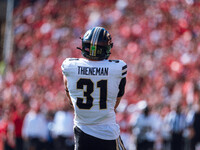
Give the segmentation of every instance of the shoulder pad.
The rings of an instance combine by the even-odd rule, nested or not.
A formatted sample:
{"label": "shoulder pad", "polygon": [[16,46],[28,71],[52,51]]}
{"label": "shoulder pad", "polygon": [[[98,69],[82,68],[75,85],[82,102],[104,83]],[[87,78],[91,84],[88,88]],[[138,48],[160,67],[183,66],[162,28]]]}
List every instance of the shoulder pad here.
{"label": "shoulder pad", "polygon": [[120,67],[119,70],[120,72],[121,70],[121,77],[126,77],[127,71],[127,64],[122,60],[108,60],[108,62],[113,63],[114,63],[118,66]]}
{"label": "shoulder pad", "polygon": [[71,67],[72,67],[75,62],[79,60],[79,58],[66,58],[63,62],[61,66],[61,67],[63,74],[67,74],[68,71],[67,70]]}

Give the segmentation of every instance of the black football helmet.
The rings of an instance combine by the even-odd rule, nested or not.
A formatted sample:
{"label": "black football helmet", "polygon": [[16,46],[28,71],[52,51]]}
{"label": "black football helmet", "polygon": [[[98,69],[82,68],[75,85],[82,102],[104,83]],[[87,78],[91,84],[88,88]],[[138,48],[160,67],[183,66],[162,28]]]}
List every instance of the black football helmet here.
{"label": "black football helmet", "polygon": [[110,51],[113,46],[112,40],[111,36],[107,30],[102,27],[95,27],[89,30],[85,33],[83,38],[81,38],[82,40],[82,48],[83,49],[76,47],[82,51],[82,55],[87,58],[90,59],[95,60],[99,60],[108,59],[108,58],[110,55],[111,54]]}

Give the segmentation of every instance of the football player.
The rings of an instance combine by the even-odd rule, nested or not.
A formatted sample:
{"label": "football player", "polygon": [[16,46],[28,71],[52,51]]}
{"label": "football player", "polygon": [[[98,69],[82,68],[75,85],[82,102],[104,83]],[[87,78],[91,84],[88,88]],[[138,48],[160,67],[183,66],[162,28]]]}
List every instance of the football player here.
{"label": "football player", "polygon": [[120,130],[119,126],[116,122],[116,118],[115,111],[120,102],[122,95],[123,97],[126,82],[127,66],[125,62],[121,60],[108,60],[110,55],[110,51],[113,46],[112,40],[111,36],[107,30],[101,27],[94,27],[86,32],[83,38],[81,38],[82,42],[82,48],[77,48],[82,51],[82,55],[86,58],[68,58],[64,60],[61,67],[65,86],[67,95],[73,106],[75,115],[74,124],[75,146],[75,150],[123,150],[125,149],[122,141],[120,137]]}

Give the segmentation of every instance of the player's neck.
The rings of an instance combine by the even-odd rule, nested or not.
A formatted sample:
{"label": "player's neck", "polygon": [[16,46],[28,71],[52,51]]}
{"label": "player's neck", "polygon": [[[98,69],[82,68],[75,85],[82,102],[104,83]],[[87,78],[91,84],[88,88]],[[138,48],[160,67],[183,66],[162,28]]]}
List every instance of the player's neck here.
{"label": "player's neck", "polygon": [[88,59],[86,60],[93,61],[101,61],[103,60],[98,60]]}

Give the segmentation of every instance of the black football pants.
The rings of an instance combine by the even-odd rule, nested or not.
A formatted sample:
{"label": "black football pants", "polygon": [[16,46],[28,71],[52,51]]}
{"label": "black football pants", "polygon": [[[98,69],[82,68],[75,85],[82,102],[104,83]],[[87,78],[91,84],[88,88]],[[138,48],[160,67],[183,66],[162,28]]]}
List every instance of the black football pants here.
{"label": "black football pants", "polygon": [[75,150],[125,150],[123,143],[120,137],[118,139],[114,140],[103,140],[87,134],[85,133],[77,127],[74,128],[75,140]]}

